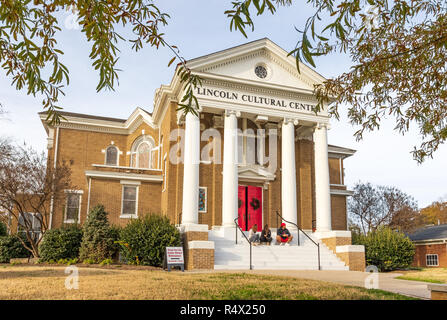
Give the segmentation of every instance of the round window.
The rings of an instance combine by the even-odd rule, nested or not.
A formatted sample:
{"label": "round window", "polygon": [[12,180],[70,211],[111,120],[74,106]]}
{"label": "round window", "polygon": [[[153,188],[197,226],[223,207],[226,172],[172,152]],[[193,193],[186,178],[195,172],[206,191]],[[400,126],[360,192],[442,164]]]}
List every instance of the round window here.
{"label": "round window", "polygon": [[263,79],[267,77],[267,70],[264,66],[260,65],[259,65],[255,67],[255,73],[259,78]]}

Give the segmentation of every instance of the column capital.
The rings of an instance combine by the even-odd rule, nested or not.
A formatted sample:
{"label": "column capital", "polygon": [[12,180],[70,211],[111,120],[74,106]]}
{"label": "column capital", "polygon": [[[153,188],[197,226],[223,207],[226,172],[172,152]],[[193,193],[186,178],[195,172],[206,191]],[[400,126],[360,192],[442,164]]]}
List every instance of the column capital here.
{"label": "column capital", "polygon": [[224,113],[225,116],[236,115],[234,116],[239,117],[241,116],[241,112],[239,111],[234,110],[230,110],[226,109]]}
{"label": "column capital", "polygon": [[328,123],[318,122],[320,123],[316,123],[315,128],[316,129],[321,129],[325,128],[327,130],[331,129],[330,128],[330,124]]}
{"label": "column capital", "polygon": [[299,124],[299,120],[291,118],[283,118],[282,122],[283,124],[287,124],[292,123],[293,125],[297,125]]}

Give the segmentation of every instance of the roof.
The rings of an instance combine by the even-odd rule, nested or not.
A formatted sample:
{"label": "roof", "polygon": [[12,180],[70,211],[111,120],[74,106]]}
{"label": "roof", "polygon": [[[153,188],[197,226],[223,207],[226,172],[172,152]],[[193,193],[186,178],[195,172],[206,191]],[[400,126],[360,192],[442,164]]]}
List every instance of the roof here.
{"label": "roof", "polygon": [[[91,119],[101,120],[118,122],[123,123],[127,121],[127,119],[125,119],[106,117],[97,116],[86,114],[75,113],[71,112],[59,111],[58,112],[61,116],[74,117],[82,118]],[[42,111],[44,112],[39,112],[39,115],[46,115],[47,113],[47,111]]]}
{"label": "roof", "polygon": [[447,239],[447,224],[442,224],[440,225],[428,226],[421,228],[417,230],[413,233],[409,235],[409,238],[413,241],[437,240],[442,239]]}
{"label": "roof", "polygon": [[331,154],[337,155],[337,157],[346,158],[356,153],[356,150],[338,146],[328,144],[328,152]]}

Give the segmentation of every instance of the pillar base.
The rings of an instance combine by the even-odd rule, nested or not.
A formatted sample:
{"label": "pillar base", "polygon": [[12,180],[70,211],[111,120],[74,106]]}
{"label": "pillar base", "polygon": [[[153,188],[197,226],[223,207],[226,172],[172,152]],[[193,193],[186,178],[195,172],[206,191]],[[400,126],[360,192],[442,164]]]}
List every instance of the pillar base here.
{"label": "pillar base", "polygon": [[208,240],[208,225],[200,224],[183,224],[178,227],[181,234],[185,258],[185,270],[210,269],[214,269],[214,242]]}
{"label": "pillar base", "polygon": [[360,245],[352,245],[351,231],[318,231],[314,233],[315,238],[316,237],[334,253],[339,258],[348,266],[350,271],[360,271],[364,272],[366,264],[365,257],[365,251],[364,246]]}

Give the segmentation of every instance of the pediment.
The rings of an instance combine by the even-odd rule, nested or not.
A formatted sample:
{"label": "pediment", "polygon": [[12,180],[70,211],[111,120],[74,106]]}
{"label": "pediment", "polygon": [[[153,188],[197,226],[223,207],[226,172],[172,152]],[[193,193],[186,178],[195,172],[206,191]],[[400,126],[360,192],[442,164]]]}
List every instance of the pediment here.
{"label": "pediment", "polygon": [[[325,79],[319,74],[304,64],[300,64],[300,69],[301,73],[298,73],[294,57],[288,56],[288,52],[277,45],[268,39],[262,39],[253,42],[188,61],[188,66],[194,71],[204,74],[216,75],[249,81],[253,83],[257,82],[261,84],[273,84],[298,89],[313,90],[314,84],[323,82]],[[255,72],[257,65],[265,68],[266,74],[264,78],[259,77]]]}
{"label": "pediment", "polygon": [[243,166],[239,166],[238,171],[238,173],[239,179],[244,180],[250,180],[267,181],[271,181],[275,179],[275,175],[263,168],[258,166],[249,167]]}

